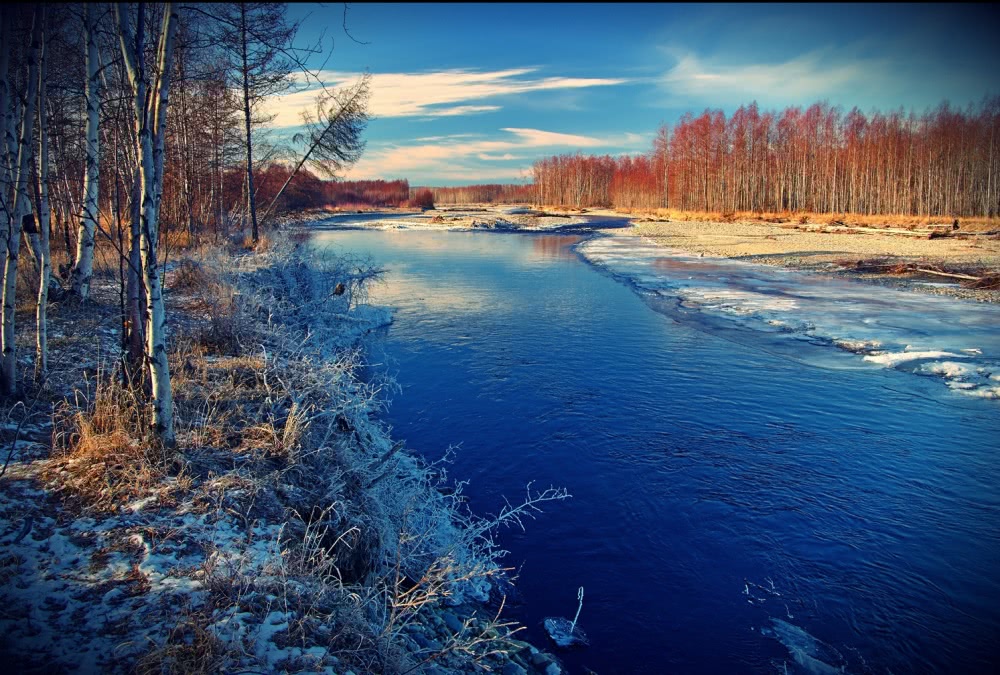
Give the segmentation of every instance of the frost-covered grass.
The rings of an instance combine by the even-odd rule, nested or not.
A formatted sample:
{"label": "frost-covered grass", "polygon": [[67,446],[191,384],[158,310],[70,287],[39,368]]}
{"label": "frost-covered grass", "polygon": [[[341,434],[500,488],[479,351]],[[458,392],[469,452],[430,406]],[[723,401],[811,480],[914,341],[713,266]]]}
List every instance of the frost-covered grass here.
{"label": "frost-covered grass", "polygon": [[[366,285],[380,274],[367,261],[314,256],[288,238],[273,236],[257,255],[214,254],[170,268],[168,283],[174,328],[171,359],[178,429],[178,450],[158,449],[145,432],[146,407],[108,363],[55,410],[50,453],[37,432],[30,452],[20,452],[0,487],[0,526],[4,653],[21,669],[158,673],[191,672],[408,672],[501,669],[510,661],[530,669],[533,648],[514,639],[517,628],[482,605],[493,598],[503,552],[493,538],[500,525],[518,525],[546,502],[567,497],[562,489],[533,490],[493,518],[480,518],[465,509],[460,486],[447,485],[446,466],[429,466],[392,437],[379,416],[393,382],[365,373],[365,341],[392,317],[366,303]],[[551,672],[559,666],[536,657]]]}

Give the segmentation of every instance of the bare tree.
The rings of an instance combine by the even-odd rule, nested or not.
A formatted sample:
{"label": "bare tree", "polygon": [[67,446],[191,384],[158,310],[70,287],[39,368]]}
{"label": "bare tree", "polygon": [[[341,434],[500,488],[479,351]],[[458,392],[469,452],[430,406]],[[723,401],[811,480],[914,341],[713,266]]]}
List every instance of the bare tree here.
{"label": "bare tree", "polygon": [[220,30],[218,43],[227,57],[230,84],[241,91],[245,150],[245,194],[247,215],[250,221],[252,238],[255,243],[259,238],[259,226],[255,199],[253,126],[265,121],[258,110],[261,100],[287,90],[291,84],[291,74],[296,65],[292,44],[298,28],[298,23],[289,24],[285,19],[286,3],[251,3],[241,2],[218,6],[216,16]]}
{"label": "bare tree", "polygon": [[[48,193],[49,165],[48,131],[46,98],[48,54],[49,50],[47,36],[43,33],[38,94],[38,113],[39,135],[37,186],[39,200],[38,219],[39,241],[39,284],[36,308],[36,349],[35,378],[37,382],[42,382],[48,376],[47,321],[47,309],[51,271],[50,240],[50,216],[51,212]],[[46,13],[43,5],[41,21],[45,20]]]}
{"label": "bare tree", "polygon": [[86,109],[86,168],[83,193],[83,209],[78,230],[76,257],[72,273],[72,291],[80,300],[86,300],[89,296],[93,267],[95,238],[98,213],[100,146],[99,148],[99,113],[101,92],[100,61],[97,39],[97,6],[93,3],[87,3],[85,13],[86,59],[87,72],[85,105]]}
{"label": "bare tree", "polygon": [[144,59],[145,35],[144,15],[146,3],[139,3],[136,29],[133,35],[127,4],[116,5],[115,10],[119,31],[121,49],[132,91],[135,114],[135,135],[139,156],[139,172],[141,188],[141,213],[139,221],[140,252],[147,307],[145,357],[149,365],[153,410],[152,424],[154,432],[166,447],[175,445],[172,395],[166,341],[166,318],[157,256],[159,240],[159,210],[161,197],[164,155],[164,141],[174,39],[177,31],[178,13],[173,3],[165,3],[156,56],[156,81],[151,83]]}
{"label": "bare tree", "polygon": [[27,63],[27,83],[25,93],[25,102],[22,108],[20,131],[17,152],[16,175],[13,187],[12,207],[9,214],[6,232],[7,236],[6,258],[3,279],[2,346],[2,374],[0,378],[0,387],[5,395],[12,396],[17,392],[15,325],[15,302],[18,259],[22,229],[22,219],[31,218],[31,206],[27,188],[31,164],[35,110],[37,101],[43,24],[43,4],[34,9],[30,44]]}
{"label": "bare tree", "polygon": [[0,226],[4,231],[0,233],[0,260],[5,260],[8,237],[6,231],[9,227],[12,215],[11,191],[13,184],[12,168],[8,149],[13,136],[12,108],[13,104],[9,75],[9,59],[12,46],[11,37],[11,8],[0,7],[0,43],[4,46],[0,51]]}
{"label": "bare tree", "polygon": [[358,161],[365,147],[362,135],[369,119],[368,109],[371,76],[367,72],[356,85],[345,90],[320,93],[317,99],[315,115],[306,111],[303,116],[307,131],[294,137],[294,143],[306,143],[306,151],[268,206],[261,219],[261,223],[265,222],[287,187],[302,167],[307,162],[321,172],[331,177]]}

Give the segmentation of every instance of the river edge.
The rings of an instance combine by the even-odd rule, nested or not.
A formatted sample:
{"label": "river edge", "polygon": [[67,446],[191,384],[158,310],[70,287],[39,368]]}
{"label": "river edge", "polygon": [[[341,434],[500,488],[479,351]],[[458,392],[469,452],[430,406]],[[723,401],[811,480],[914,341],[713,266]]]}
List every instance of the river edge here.
{"label": "river edge", "polygon": [[[506,675],[565,672],[555,656],[517,639],[500,611],[498,560],[475,534],[489,522],[465,511],[425,463],[389,436],[381,418],[381,390],[392,382],[363,380],[365,339],[392,319],[385,311],[364,304],[364,284],[378,274],[347,259],[320,266],[298,244],[279,236],[269,242],[270,250],[250,255],[234,246],[198,251],[167,266],[167,303],[181,454],[167,458],[113,418],[132,413],[109,386],[119,340],[117,291],[110,275],[95,277],[92,303],[57,305],[50,310],[51,376],[46,390],[27,390],[25,404],[4,412],[4,449],[14,453],[0,492],[0,573],[3,577],[0,654],[24,672],[142,672],[263,669],[267,672],[480,672],[484,664]],[[21,333],[21,355],[32,354],[30,335]],[[30,372],[31,357],[21,357],[23,372]],[[27,310],[17,320],[31,322]]]}
{"label": "river edge", "polygon": [[[847,231],[829,231],[792,224],[776,224],[746,221],[668,220],[611,209],[574,209],[515,207],[508,205],[481,205],[459,206],[443,205],[437,209],[418,213],[410,209],[379,209],[390,217],[348,225],[330,225],[341,228],[453,231],[492,231],[542,234],[597,233],[613,236],[638,236],[663,247],[696,255],[715,257],[855,279],[873,285],[982,302],[1000,303],[1000,290],[969,288],[933,275],[891,273],[853,267],[855,263],[875,260],[887,266],[927,264],[978,270],[1000,275],[1000,238],[981,237],[971,240],[946,237],[929,239]],[[318,212],[308,214],[300,222],[316,224],[350,219],[351,213]],[[603,219],[630,220],[629,226],[606,229],[597,224]]]}

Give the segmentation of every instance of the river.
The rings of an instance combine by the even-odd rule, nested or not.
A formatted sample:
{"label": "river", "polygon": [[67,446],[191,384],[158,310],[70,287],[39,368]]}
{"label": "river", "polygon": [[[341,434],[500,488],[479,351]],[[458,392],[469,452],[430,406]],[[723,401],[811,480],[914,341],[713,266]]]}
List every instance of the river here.
{"label": "river", "polygon": [[1000,308],[728,261],[690,258],[625,237],[426,231],[318,230],[315,247],[370,257],[388,272],[370,300],[395,309],[395,320],[373,356],[401,385],[386,416],[394,435],[433,461],[450,445],[462,444],[449,474],[470,481],[466,491],[475,512],[492,513],[523,495],[526,484],[565,486],[574,497],[548,506],[525,530],[504,530],[499,538],[519,576],[511,615],[528,626],[524,638],[544,644],[543,617],[574,617],[578,586],[586,587],[579,623],[591,644],[559,655],[573,672],[621,673],[814,672],[985,672],[994,668],[1000,627],[1000,402],[989,398],[1000,377]]}

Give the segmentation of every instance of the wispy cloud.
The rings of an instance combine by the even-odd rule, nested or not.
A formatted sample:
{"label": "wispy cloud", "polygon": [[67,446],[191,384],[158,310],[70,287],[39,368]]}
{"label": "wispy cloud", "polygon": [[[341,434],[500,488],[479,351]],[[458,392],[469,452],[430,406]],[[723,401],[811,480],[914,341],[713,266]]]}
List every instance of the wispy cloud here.
{"label": "wispy cloud", "polygon": [[466,105],[444,108],[437,108],[425,113],[429,117],[438,117],[459,116],[487,112],[492,112],[500,110],[501,106],[491,105]]}
{"label": "wispy cloud", "polygon": [[[372,78],[371,112],[378,117],[441,117],[488,113],[500,110],[502,106],[495,104],[475,104],[476,101],[537,91],[576,89],[623,84],[625,79],[609,78],[537,77],[537,68],[519,68],[506,70],[484,71],[460,69],[415,73],[373,73]],[[266,112],[275,115],[274,125],[280,127],[298,126],[301,122],[300,112],[312,106],[316,93],[316,88],[308,88],[269,100]],[[320,74],[320,79],[329,87],[338,87],[359,80],[361,73],[326,71]]]}
{"label": "wispy cloud", "polygon": [[505,153],[501,155],[497,155],[486,153],[480,153],[476,156],[481,160],[486,161],[510,161],[524,159],[522,156],[516,156],[510,153]]}
{"label": "wispy cloud", "polygon": [[500,130],[515,135],[518,139],[516,143],[517,147],[574,146],[580,148],[608,145],[606,139],[525,128],[511,128],[507,127]]}
{"label": "wispy cloud", "polygon": [[729,105],[745,103],[754,100],[768,104],[810,103],[825,98],[835,98],[844,93],[867,96],[891,85],[886,61],[867,58],[835,58],[826,50],[818,50],[776,63],[730,63],[704,59],[690,52],[673,53],[678,62],[661,78],[660,84],[675,104],[698,103],[713,105]]}
{"label": "wispy cloud", "polygon": [[450,136],[426,137],[413,144],[391,144],[369,149],[359,163],[346,176],[353,179],[383,177],[407,177],[417,182],[426,183],[435,181],[515,180],[526,176],[527,166],[519,163],[530,157],[564,149],[580,149],[607,148],[616,152],[649,142],[645,136],[637,134],[618,134],[601,137],[561,133],[536,129],[507,127],[499,130],[504,134],[497,138],[475,137],[465,134]]}

